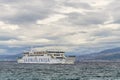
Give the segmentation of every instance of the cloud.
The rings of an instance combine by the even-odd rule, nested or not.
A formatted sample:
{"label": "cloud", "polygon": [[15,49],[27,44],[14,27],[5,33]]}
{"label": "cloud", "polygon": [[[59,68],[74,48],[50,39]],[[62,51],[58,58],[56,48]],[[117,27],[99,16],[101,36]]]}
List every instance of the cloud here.
{"label": "cloud", "polygon": [[[98,1],[92,0],[38,0],[32,1],[34,0],[29,0],[29,4],[26,0],[19,1],[15,0],[7,1],[9,0],[1,0],[0,3],[0,11],[1,9],[0,18],[0,44],[1,50],[4,46],[12,48],[23,48],[27,46],[39,46],[40,48],[44,47],[49,48],[54,48],[56,45],[62,49],[69,50],[70,53],[86,54],[87,53],[113,47],[117,47],[120,45],[119,42],[120,31],[119,16],[119,4],[120,2],[117,0],[102,0]],[[14,54],[17,51],[13,51]],[[10,52],[10,49],[6,49],[9,50]]]}
{"label": "cloud", "polygon": [[[0,5],[2,9],[0,10],[4,11],[0,13],[1,14],[0,19],[5,21],[6,23],[6,21],[11,23],[14,24],[24,24],[33,23],[38,19],[42,19],[46,18],[49,14],[53,13],[53,10],[52,9],[54,8],[55,2],[54,0],[51,1],[47,0],[42,1],[44,0],[37,0],[35,1],[29,0],[29,4],[28,1],[24,0],[22,1],[18,1],[14,0],[11,2],[9,2],[5,0],[6,1],[2,1],[1,5]],[[10,12],[10,14],[7,13]],[[24,1],[24,5],[23,3]]]}
{"label": "cloud", "polygon": [[7,51],[4,49],[0,49],[0,54],[5,53]]}
{"label": "cloud", "polygon": [[104,7],[108,5],[112,2],[115,0],[98,0],[100,1],[92,0],[84,0],[86,1],[82,0],[82,2],[85,2],[92,6],[96,8]]}
{"label": "cloud", "polygon": [[[77,26],[84,25],[92,25],[103,24],[108,18],[106,17],[109,17],[105,14],[101,12],[90,12],[86,13],[85,15],[83,15],[79,13],[71,13],[67,15],[69,15],[68,20],[70,23],[73,23],[73,25],[79,25]],[[99,15],[99,19],[98,17]]]}
{"label": "cloud", "polygon": [[109,14],[112,16],[113,20],[113,23],[119,24],[120,22],[119,13],[120,15],[120,9],[119,11],[120,4],[119,6],[120,2],[119,0],[116,0],[114,1],[109,5],[107,7],[106,11],[110,13]]}
{"label": "cloud", "polygon": [[75,8],[80,9],[78,8],[88,9],[88,10],[93,8],[91,7],[93,6],[91,6],[87,3],[79,1],[71,1],[73,0],[64,2],[64,6],[72,7]]}
{"label": "cloud", "polygon": [[46,19],[40,20],[37,21],[37,24],[50,24],[50,23],[58,21],[58,20],[66,17],[65,15],[53,14],[55,15],[52,15]]}
{"label": "cloud", "polygon": [[13,31],[19,29],[19,26],[17,25],[5,24],[4,22],[0,21],[0,30],[5,31]]}

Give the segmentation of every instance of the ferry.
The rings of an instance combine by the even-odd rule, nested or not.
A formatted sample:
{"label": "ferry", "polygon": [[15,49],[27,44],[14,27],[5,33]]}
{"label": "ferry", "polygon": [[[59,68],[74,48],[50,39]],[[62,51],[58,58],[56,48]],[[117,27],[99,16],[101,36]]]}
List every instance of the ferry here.
{"label": "ferry", "polygon": [[65,52],[61,50],[49,50],[39,51],[35,51],[31,49],[32,50],[23,52],[23,56],[16,61],[19,63],[32,63],[47,64],[74,64],[75,60],[75,55],[74,57],[72,56],[65,56]]}

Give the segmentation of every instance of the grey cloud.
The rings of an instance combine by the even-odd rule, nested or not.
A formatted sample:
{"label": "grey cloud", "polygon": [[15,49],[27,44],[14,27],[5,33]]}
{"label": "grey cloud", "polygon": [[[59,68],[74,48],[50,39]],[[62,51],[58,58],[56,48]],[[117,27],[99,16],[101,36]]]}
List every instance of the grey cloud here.
{"label": "grey cloud", "polygon": [[[0,21],[2,21],[9,24],[18,24],[19,27],[20,25],[20,30],[14,31],[16,32],[2,33],[1,31],[0,38],[1,44],[4,46],[9,46],[9,44],[3,41],[8,41],[12,39],[15,40],[16,43],[11,44],[11,46],[15,46],[19,45],[24,46],[30,46],[32,45],[44,47],[42,46],[55,46],[56,44],[60,46],[64,46],[66,47],[70,46],[74,46],[78,49],[76,51],[85,53],[89,52],[92,47],[94,46],[97,47],[93,49],[98,50],[98,47],[101,46],[105,48],[108,44],[116,46],[117,43],[117,46],[119,42],[119,38],[113,39],[105,39],[106,41],[103,40],[103,43],[101,38],[106,38],[111,36],[115,36],[118,37],[119,35],[119,33],[118,32],[114,33],[116,31],[111,31],[110,29],[106,30],[102,29],[104,30],[99,31],[99,27],[97,30],[96,26],[97,28],[99,24],[104,24],[104,22],[109,21],[109,17],[108,12],[113,17],[114,21],[114,23],[119,23],[120,19],[119,16],[120,12],[119,7],[120,9],[119,3],[120,5],[120,2],[117,0],[114,2],[113,2],[108,6],[104,6],[103,10],[101,9],[98,10],[96,7],[92,6],[91,7],[88,0],[88,3],[81,2],[77,2],[79,3],[73,1],[71,2],[67,0],[61,0],[63,1],[55,0],[8,0],[0,0],[1,11],[0,16]],[[42,20],[47,19],[50,17],[54,16],[56,14],[65,15],[66,17],[54,22],[48,24],[40,25],[39,26],[34,23],[38,20]],[[39,42],[40,39],[46,39],[51,41],[47,43],[48,42],[42,43],[44,42]],[[84,45],[88,46],[83,48],[86,49],[82,51],[81,46],[82,48]],[[81,9],[82,7],[83,11],[79,12],[79,7]],[[64,9],[69,11],[65,13],[64,13]],[[59,8],[64,8],[60,10],[62,11],[60,12],[59,13]],[[24,40],[24,35],[27,38],[25,39]],[[96,32],[92,32],[94,31],[95,28],[96,30]],[[20,36],[23,36],[23,38],[18,37]],[[34,43],[35,40],[39,40],[35,42]],[[83,42],[82,44],[82,40],[83,38]],[[93,45],[91,44],[93,43],[95,44]],[[43,28],[44,26],[45,28],[45,29]],[[55,9],[56,11],[53,10]],[[96,40],[98,40],[98,43],[97,41]],[[62,12],[63,10],[63,14]],[[72,30],[73,28],[73,32]],[[78,39],[78,43],[77,41]],[[85,40],[85,44],[84,42]],[[93,42],[95,42],[96,41],[96,43]]]}
{"label": "grey cloud", "polygon": [[13,24],[25,24],[36,23],[34,22],[38,19],[43,19],[47,17],[47,14],[42,14],[44,12],[41,12],[41,14],[27,13],[17,14],[19,15],[7,17],[3,17],[2,20],[6,21]]}
{"label": "grey cloud", "polygon": [[16,37],[8,36],[0,36],[0,41],[4,41],[3,40],[5,41],[13,39],[18,39]]}
{"label": "grey cloud", "polygon": [[92,25],[103,24],[107,19],[108,21],[108,16],[105,14],[101,12],[88,12],[84,15],[79,13],[72,13],[68,14],[68,18],[65,20],[68,20],[68,22],[73,24],[76,25],[90,25],[94,24]]}
{"label": "grey cloud", "polygon": [[105,31],[97,31],[93,33],[93,36],[100,37],[107,37],[113,35],[111,31],[107,30],[103,30]]}
{"label": "grey cloud", "polygon": [[[12,16],[10,15],[9,17],[8,15],[4,16],[0,16],[0,19],[13,24],[24,24],[35,23],[35,21],[39,19],[40,20],[41,20],[48,17],[50,15],[55,13],[54,10],[55,6],[56,8],[57,2],[53,0],[52,1],[48,0],[40,0],[32,1],[34,0],[29,0],[29,2],[25,0],[21,1],[13,0],[10,2],[9,2],[6,0],[2,2],[4,3],[2,4],[10,4],[8,5],[12,6],[13,9],[17,10],[16,14]],[[74,13],[74,12],[69,14],[65,14],[69,17],[68,18],[64,20],[69,20],[67,21],[76,25],[97,24],[101,24],[105,21],[107,16],[104,13],[100,12],[86,12],[86,15],[83,15],[79,13]],[[77,8],[75,7],[80,7],[84,9],[92,9],[92,8],[89,4],[85,3],[77,3],[66,1],[64,2],[64,6],[69,6],[73,7]],[[24,1],[24,5],[23,3]]]}
{"label": "grey cloud", "polygon": [[113,23],[117,23],[120,24],[120,1],[118,0],[114,0],[113,2],[106,7],[106,12],[109,13],[110,13],[110,14],[113,18]]}
{"label": "grey cloud", "polygon": [[63,3],[65,4],[63,5],[70,7],[78,8],[89,9],[89,10],[93,9],[92,6],[91,7],[88,3],[76,2],[78,3],[67,1]]}
{"label": "grey cloud", "polygon": [[[53,14],[53,9],[55,5],[55,1],[53,0],[52,1],[46,0],[42,1],[44,0],[39,0],[33,1],[34,0],[25,1],[27,0],[20,1],[14,0],[11,2],[9,2],[7,0],[3,1],[2,5],[3,3],[3,5],[6,4],[11,7],[11,9],[17,10],[16,11],[15,13],[17,14],[11,15],[10,16],[8,15],[2,16],[1,14],[0,19],[1,20],[14,24],[24,24],[35,23],[36,20],[41,19],[47,18],[49,14],[50,15],[52,12]],[[7,13],[9,13],[8,11]],[[3,8],[4,10],[4,7]]]}

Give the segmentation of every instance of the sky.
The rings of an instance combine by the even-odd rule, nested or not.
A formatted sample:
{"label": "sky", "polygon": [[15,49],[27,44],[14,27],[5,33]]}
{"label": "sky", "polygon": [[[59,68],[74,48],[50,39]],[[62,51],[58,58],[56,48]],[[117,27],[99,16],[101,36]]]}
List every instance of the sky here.
{"label": "sky", "polygon": [[9,54],[9,55],[21,53],[22,51],[27,49],[32,46],[32,47],[42,49],[60,49],[65,51],[70,54],[77,54],[79,55],[92,53],[101,51],[102,50],[110,48],[120,47],[120,0],[0,0],[0,55]]}

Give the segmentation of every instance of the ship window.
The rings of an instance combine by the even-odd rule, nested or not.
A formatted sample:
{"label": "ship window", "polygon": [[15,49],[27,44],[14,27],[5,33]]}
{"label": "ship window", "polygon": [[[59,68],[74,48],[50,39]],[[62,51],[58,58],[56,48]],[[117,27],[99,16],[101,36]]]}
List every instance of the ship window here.
{"label": "ship window", "polygon": [[64,56],[64,54],[61,54],[61,56]]}
{"label": "ship window", "polygon": [[45,56],[43,54],[39,54],[39,56]]}
{"label": "ship window", "polygon": [[56,59],[63,59],[63,57],[56,57]]}
{"label": "ship window", "polygon": [[46,54],[49,56],[50,56],[50,54]]}
{"label": "ship window", "polygon": [[60,56],[60,54],[54,54],[54,56]]}

